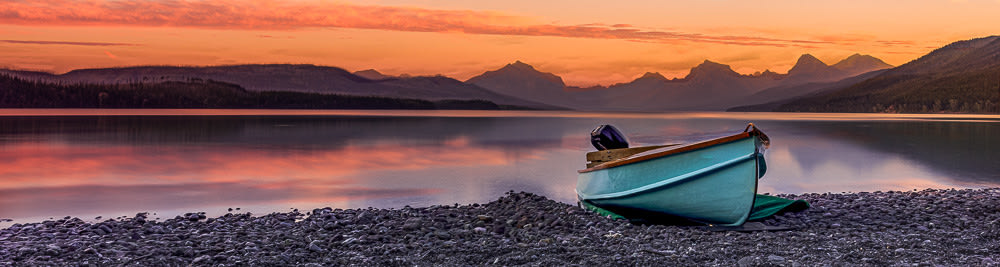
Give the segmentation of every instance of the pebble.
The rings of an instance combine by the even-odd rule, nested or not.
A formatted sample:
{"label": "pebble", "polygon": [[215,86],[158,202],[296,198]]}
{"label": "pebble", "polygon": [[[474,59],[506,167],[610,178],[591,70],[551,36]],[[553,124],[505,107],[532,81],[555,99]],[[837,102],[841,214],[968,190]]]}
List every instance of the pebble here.
{"label": "pebble", "polygon": [[203,255],[196,258],[190,263],[195,264],[196,264],[204,262],[209,261],[212,257],[208,255]]}
{"label": "pebble", "polygon": [[315,252],[323,252],[324,250],[319,245],[318,246],[319,242],[317,239],[316,241],[312,241],[308,246],[308,249]]}
{"label": "pebble", "polygon": [[[709,232],[693,226],[645,225],[617,221],[530,193],[510,193],[490,203],[394,209],[313,209],[305,215],[296,211],[254,216],[247,213],[227,214],[217,218],[205,218],[204,213],[190,213],[167,220],[146,220],[147,213],[139,213],[133,218],[116,218],[94,224],[75,218],[16,224],[0,230],[0,265],[29,266],[185,266],[332,266],[355,265],[371,266],[566,265],[591,266],[675,266],[698,265],[743,266],[773,265],[792,266],[877,266],[882,265],[979,266],[996,264],[994,256],[1000,236],[1000,189],[967,189],[894,192],[784,195],[780,197],[808,200],[814,207],[802,212],[783,214],[755,224],[792,227],[792,230],[773,232]],[[795,255],[794,260],[780,255]]]}
{"label": "pebble", "polygon": [[436,236],[440,239],[445,240],[450,239],[452,235],[445,231],[437,231],[433,234]]}

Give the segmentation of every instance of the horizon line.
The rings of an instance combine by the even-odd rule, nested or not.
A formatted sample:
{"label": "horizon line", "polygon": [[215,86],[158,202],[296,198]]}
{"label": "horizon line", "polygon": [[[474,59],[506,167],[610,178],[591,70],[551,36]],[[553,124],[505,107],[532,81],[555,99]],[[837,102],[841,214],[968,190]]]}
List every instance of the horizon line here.
{"label": "horizon line", "polygon": [[[59,76],[67,74],[75,71],[88,70],[117,69],[152,67],[200,68],[244,66],[269,66],[277,65],[300,66],[308,66],[328,68],[335,68],[343,70],[353,75],[357,72],[367,70],[374,70],[383,75],[395,78],[404,78],[400,76],[410,76],[405,78],[418,77],[444,77],[464,82],[470,79],[463,80],[442,74],[415,75],[404,73],[396,75],[387,75],[376,68],[366,68],[352,71],[342,67],[331,65],[322,65],[310,63],[236,63],[232,64],[204,65],[132,65],[94,68],[80,68],[74,69],[61,73],[45,70],[0,66],[0,70],[13,71],[38,72]],[[667,77],[662,75],[662,73],[653,71],[647,71],[639,74],[634,79],[623,82],[611,83],[607,85],[600,84],[590,85],[570,85],[564,80],[564,87],[571,87],[585,88],[596,87],[610,87],[619,84],[623,84],[632,82],[644,76],[648,73],[655,73],[660,75],[669,80],[676,80],[685,79],[687,75],[684,77]],[[734,72],[742,76],[752,76],[757,73],[765,73],[769,71],[781,75],[789,75],[788,71],[781,73],[768,69],[747,74],[740,73],[732,69],[732,65],[705,59],[703,62],[689,68],[688,75],[690,75],[690,71],[706,62],[710,62],[727,66]],[[841,60],[842,61],[854,55],[867,56],[877,59],[890,67],[886,69],[898,67],[894,65],[889,64],[878,58],[870,55],[858,53],[855,53]],[[519,60],[514,61],[496,69],[488,69],[482,72],[484,73],[501,69],[511,64],[518,62],[534,67],[535,66]],[[557,77],[562,78],[560,75],[550,72],[535,69],[535,71],[556,75]],[[835,64],[829,64],[820,60],[825,66],[832,66]],[[803,53],[800,57],[807,55],[812,55],[809,53]]]}

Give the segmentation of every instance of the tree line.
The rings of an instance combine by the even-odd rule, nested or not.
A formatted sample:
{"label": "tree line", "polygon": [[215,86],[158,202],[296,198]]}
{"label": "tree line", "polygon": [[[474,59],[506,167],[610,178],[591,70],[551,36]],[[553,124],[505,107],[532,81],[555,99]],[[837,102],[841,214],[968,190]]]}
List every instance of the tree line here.
{"label": "tree line", "polygon": [[778,106],[774,111],[791,112],[818,112],[931,113],[978,113],[983,114],[1000,113],[1000,67],[983,71],[960,72],[930,75],[898,75],[877,77],[844,89],[817,96],[804,98]]}
{"label": "tree line", "polygon": [[500,106],[492,102],[483,100],[448,100],[436,101],[368,96],[361,96],[275,91],[248,91],[238,85],[209,80],[170,81],[154,83],[136,82],[113,84],[96,84],[90,83],[68,84],[59,84],[41,81],[31,81],[8,75],[0,75],[0,108],[188,108],[249,109],[512,109],[517,107]]}

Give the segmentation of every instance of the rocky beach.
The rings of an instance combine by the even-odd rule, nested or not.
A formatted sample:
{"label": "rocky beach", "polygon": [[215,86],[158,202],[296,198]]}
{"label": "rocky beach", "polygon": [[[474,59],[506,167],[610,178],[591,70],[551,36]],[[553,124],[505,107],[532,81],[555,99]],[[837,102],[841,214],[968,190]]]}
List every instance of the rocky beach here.
{"label": "rocky beach", "polygon": [[353,265],[374,266],[532,265],[633,266],[667,265],[778,266],[870,265],[879,266],[1000,266],[1000,189],[927,190],[920,191],[804,194],[779,196],[808,201],[813,207],[801,212],[782,214],[754,224],[791,227],[783,231],[715,231],[706,227],[634,224],[623,220],[612,220],[571,205],[529,193],[510,193],[490,203],[390,209],[336,209],[328,208],[261,215],[237,212],[210,219],[198,212],[165,220],[150,220],[146,214],[95,222],[73,218],[16,224],[0,231],[0,266],[255,266],[268,265],[321,266]]}

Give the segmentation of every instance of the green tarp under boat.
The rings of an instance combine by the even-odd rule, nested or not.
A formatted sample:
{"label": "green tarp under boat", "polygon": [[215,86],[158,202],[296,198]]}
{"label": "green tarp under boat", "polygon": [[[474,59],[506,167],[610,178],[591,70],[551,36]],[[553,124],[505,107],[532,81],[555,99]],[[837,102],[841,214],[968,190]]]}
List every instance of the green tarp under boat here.
{"label": "green tarp under boat", "polygon": [[[766,195],[756,194],[753,207],[746,221],[760,221],[768,218],[772,216],[781,214],[787,212],[798,212],[809,208],[811,206],[805,200],[795,200]],[[683,224],[689,222],[685,218],[670,216],[663,214],[647,213],[629,218],[614,212],[609,211],[581,200],[580,204],[585,208],[604,216],[609,216],[613,219],[629,219],[640,222],[679,223]]]}
{"label": "green tarp under boat", "polygon": [[802,211],[809,208],[810,206],[805,200],[793,200],[767,195],[762,195],[758,194],[755,198],[755,203],[747,221],[753,221],[762,220],[772,216],[787,212],[795,212]]}

